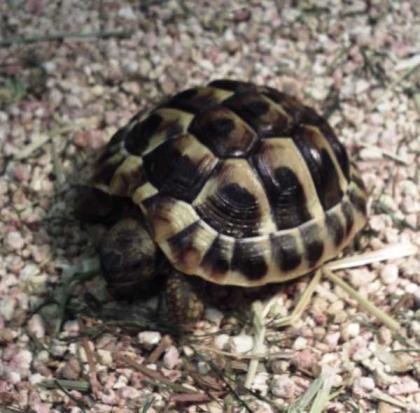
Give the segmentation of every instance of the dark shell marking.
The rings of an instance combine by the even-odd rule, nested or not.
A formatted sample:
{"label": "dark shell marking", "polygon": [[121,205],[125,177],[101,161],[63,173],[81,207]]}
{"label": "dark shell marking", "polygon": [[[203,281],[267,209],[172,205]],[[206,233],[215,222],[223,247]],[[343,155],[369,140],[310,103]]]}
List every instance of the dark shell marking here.
{"label": "dark shell marking", "polygon": [[273,257],[276,262],[278,266],[282,271],[287,272],[293,270],[299,266],[302,260],[302,255],[297,245],[296,239],[297,238],[290,234],[284,234],[280,235],[271,235],[271,248]]}
{"label": "dark shell marking", "polygon": [[153,238],[176,269],[221,284],[252,286],[285,281],[307,273],[338,254],[366,223],[366,195],[364,185],[354,165],[350,164],[346,151],[326,121],[313,110],[292,97],[269,87],[260,87],[251,83],[217,79],[206,86],[189,89],[168,99],[146,115],[133,117],[129,124],[115,134],[100,158],[94,182],[98,188],[112,195],[129,196],[142,210]]}

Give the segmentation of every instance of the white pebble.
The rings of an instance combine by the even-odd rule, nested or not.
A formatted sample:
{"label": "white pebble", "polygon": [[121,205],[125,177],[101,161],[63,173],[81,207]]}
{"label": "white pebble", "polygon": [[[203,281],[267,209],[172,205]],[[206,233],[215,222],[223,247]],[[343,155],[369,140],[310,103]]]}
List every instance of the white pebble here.
{"label": "white pebble", "polygon": [[246,335],[240,335],[233,337],[230,341],[230,348],[232,352],[237,353],[245,353],[251,350],[252,350],[254,342],[253,337]]}
{"label": "white pebble", "polygon": [[145,331],[138,334],[138,338],[139,342],[144,348],[149,349],[150,349],[157,345],[161,340],[161,335],[159,332],[151,331]]}
{"label": "white pebble", "polygon": [[197,365],[198,372],[202,375],[204,376],[208,374],[210,372],[211,368],[209,364],[203,361],[199,361]]}
{"label": "white pebble", "polygon": [[45,377],[42,375],[38,373],[34,373],[36,374],[32,374],[29,378],[29,382],[33,385],[36,385],[40,383],[45,380]]}
{"label": "white pebble", "polygon": [[303,350],[303,349],[307,348],[307,342],[306,338],[302,337],[298,337],[293,344],[293,349],[296,350]]}
{"label": "white pebble", "polygon": [[351,271],[350,278],[352,285],[356,287],[360,287],[365,285],[373,281],[374,280],[376,275],[372,272],[362,268],[358,268],[360,269],[355,269]]}
{"label": "white pebble", "polygon": [[370,392],[375,389],[375,383],[372,377],[360,377],[355,380],[355,381],[353,385],[353,389],[356,394],[361,394],[365,392]]}
{"label": "white pebble", "polygon": [[45,333],[45,325],[44,321],[40,315],[38,314],[34,314],[28,322],[28,329],[31,334],[37,338],[40,338],[44,337]]}
{"label": "white pebble", "polygon": [[116,390],[124,388],[126,388],[128,383],[128,378],[123,375],[120,375],[115,383],[112,387],[112,388]]}
{"label": "white pebble", "polygon": [[220,350],[227,350],[229,346],[230,336],[226,334],[220,334],[215,338],[214,343],[215,347]]}
{"label": "white pebble", "polygon": [[366,161],[369,160],[379,160],[383,158],[381,151],[374,148],[364,148],[360,151],[359,155],[361,159]]}
{"label": "white pebble", "polygon": [[293,397],[296,391],[296,386],[294,382],[288,375],[284,374],[285,375],[275,375],[272,380],[270,388],[274,396],[283,398],[288,399]]}
{"label": "white pebble", "polygon": [[398,267],[394,264],[386,264],[381,271],[380,275],[383,282],[383,283],[388,284],[394,284],[398,279]]}
{"label": "white pebble", "polygon": [[325,337],[325,341],[329,346],[333,348],[337,346],[341,335],[339,332],[335,332],[333,333],[327,334]]}
{"label": "white pebble", "polygon": [[53,356],[60,357],[64,356],[68,349],[68,346],[64,343],[58,340],[56,340],[54,339],[50,347],[50,351]]}
{"label": "white pebble", "polygon": [[257,391],[260,395],[264,396],[267,394],[268,390],[268,383],[267,383],[270,376],[267,372],[261,372],[257,374],[256,375],[252,385],[252,389],[253,391]]}
{"label": "white pebble", "polygon": [[405,394],[416,393],[419,391],[419,383],[408,377],[403,378],[400,383],[398,383],[394,384],[389,387],[389,394],[394,396],[399,395]]}
{"label": "white pebble", "polygon": [[12,319],[16,305],[16,300],[12,297],[6,296],[0,299],[0,314],[6,321],[10,321]]}
{"label": "white pebble", "polygon": [[16,384],[21,382],[21,374],[15,371],[8,370],[6,375],[7,379],[7,381],[11,384]]}
{"label": "white pebble", "polygon": [[360,361],[368,359],[371,355],[371,353],[369,349],[361,347],[363,348],[360,348],[353,354],[352,359],[355,361]]}
{"label": "white pebble", "polygon": [[345,340],[358,336],[360,332],[360,325],[357,323],[350,323],[345,325],[344,325],[342,329],[342,335]]}
{"label": "white pebble", "polygon": [[21,250],[25,244],[23,239],[20,233],[16,231],[12,231],[7,234],[6,239],[5,241],[7,246],[12,250]]}
{"label": "white pebble", "polygon": [[98,348],[97,353],[99,357],[100,363],[106,366],[111,366],[113,361],[112,355],[111,351],[106,350],[102,349],[99,349]]}
{"label": "white pebble", "polygon": [[205,318],[209,321],[219,326],[224,316],[223,313],[215,308],[210,307],[205,310]]}
{"label": "white pebble", "polygon": [[38,267],[35,265],[30,263],[30,264],[25,265],[20,272],[20,278],[22,281],[26,281],[39,274],[39,267]]}
{"label": "white pebble", "polygon": [[174,346],[170,346],[165,352],[163,359],[163,365],[168,369],[172,370],[174,367],[180,363],[180,359],[178,349]]}
{"label": "white pebble", "polygon": [[136,19],[136,15],[133,10],[130,6],[126,6],[121,8],[120,8],[118,12],[118,16],[125,19],[130,20],[134,20]]}

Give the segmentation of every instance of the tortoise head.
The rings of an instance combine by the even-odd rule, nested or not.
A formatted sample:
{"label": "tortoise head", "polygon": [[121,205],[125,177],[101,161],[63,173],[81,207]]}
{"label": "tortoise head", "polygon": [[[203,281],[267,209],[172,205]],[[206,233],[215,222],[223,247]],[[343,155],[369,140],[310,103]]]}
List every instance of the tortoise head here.
{"label": "tortoise head", "polygon": [[123,299],[132,299],[144,295],[149,295],[156,285],[158,272],[159,252],[142,221],[137,217],[127,217],[120,220],[106,233],[99,246],[99,253],[102,271],[104,276],[107,281],[110,291],[116,298]]}

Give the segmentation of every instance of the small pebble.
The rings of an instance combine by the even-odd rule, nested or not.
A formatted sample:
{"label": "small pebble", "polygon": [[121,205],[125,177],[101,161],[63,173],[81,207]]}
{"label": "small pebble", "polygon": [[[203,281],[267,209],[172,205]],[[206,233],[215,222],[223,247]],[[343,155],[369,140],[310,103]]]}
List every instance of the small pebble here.
{"label": "small pebble", "polygon": [[270,385],[270,389],[274,396],[279,397],[286,399],[293,398],[297,390],[296,386],[294,382],[286,373],[282,375],[274,375]]}
{"label": "small pebble", "polygon": [[380,273],[381,278],[384,284],[388,284],[387,285],[396,283],[398,279],[398,275],[399,269],[398,271],[398,266],[394,264],[386,264],[382,269]]}
{"label": "small pebble", "polygon": [[254,343],[253,337],[252,336],[244,335],[240,335],[238,336],[232,337],[230,341],[230,350],[234,353],[245,353],[251,351],[253,347]]}
{"label": "small pebble", "polygon": [[406,394],[415,393],[419,391],[419,382],[407,376],[405,376],[401,381],[400,383],[390,385],[389,390],[388,390],[390,395],[395,396]]}
{"label": "small pebble", "polygon": [[254,379],[252,386],[252,390],[258,392],[260,395],[265,396],[267,395],[269,387],[268,382],[270,375],[266,372],[259,372],[261,373],[257,373]]}
{"label": "small pebble", "polygon": [[24,240],[19,232],[15,231],[14,231],[7,233],[5,240],[6,245],[10,250],[19,251],[23,248],[25,244]]}
{"label": "small pebble", "polygon": [[28,322],[28,329],[31,334],[37,338],[41,338],[45,336],[45,324],[43,318],[38,314],[34,314],[30,319]]}
{"label": "small pebble", "polygon": [[148,350],[152,349],[154,347],[159,343],[161,339],[161,335],[159,332],[151,331],[144,331],[138,334],[138,336],[139,344],[144,348]]}
{"label": "small pebble", "polygon": [[65,363],[61,371],[61,377],[68,380],[76,380],[80,377],[81,371],[81,367],[80,362],[76,357],[72,356],[70,356],[68,360]]}
{"label": "small pebble", "polygon": [[226,334],[221,334],[217,335],[214,341],[215,347],[219,349],[220,350],[228,350],[229,346],[230,336]]}
{"label": "small pebble", "polygon": [[5,296],[5,297],[0,298],[0,316],[2,316],[6,321],[10,321],[13,317],[17,303],[15,298],[9,296]]}
{"label": "small pebble", "polygon": [[163,359],[163,364],[167,369],[171,370],[175,368],[181,362],[178,350],[175,346],[171,345],[165,352]]}
{"label": "small pebble", "polygon": [[111,351],[106,350],[102,349],[97,349],[97,354],[99,358],[101,364],[102,364],[109,367],[112,365],[113,359]]}
{"label": "small pebble", "polygon": [[224,316],[224,314],[220,311],[215,308],[211,307],[205,309],[205,318],[209,321],[218,326],[219,326]]}
{"label": "small pebble", "polygon": [[353,384],[353,391],[357,394],[361,394],[361,395],[367,392],[370,392],[375,389],[375,384],[374,380],[370,377],[358,377],[360,378],[356,378]]}
{"label": "small pebble", "polygon": [[349,340],[350,338],[357,337],[360,333],[360,325],[357,323],[348,323],[342,327],[342,335],[344,340]]}
{"label": "small pebble", "polygon": [[335,332],[326,335],[324,341],[333,349],[337,346],[341,336],[340,332]]}
{"label": "small pebble", "polygon": [[307,346],[307,339],[303,337],[298,337],[293,344],[293,349],[296,350],[302,350],[306,348]]}

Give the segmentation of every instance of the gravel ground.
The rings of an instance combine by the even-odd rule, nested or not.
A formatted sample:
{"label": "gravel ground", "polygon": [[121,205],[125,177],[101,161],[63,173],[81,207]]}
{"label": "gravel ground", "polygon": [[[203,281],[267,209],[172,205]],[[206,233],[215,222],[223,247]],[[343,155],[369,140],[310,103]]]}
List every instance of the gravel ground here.
{"label": "gravel ground", "polygon": [[[355,1],[343,3],[337,0],[307,1],[149,1],[13,0],[0,2],[0,234],[0,410],[6,412],[248,412],[303,411],[297,408],[308,388],[331,388],[328,412],[420,412],[419,363],[420,319],[419,261],[415,256],[338,272],[361,293],[402,324],[397,335],[358,308],[339,287],[322,280],[302,318],[286,329],[267,328],[263,356],[249,390],[243,386],[250,362],[246,355],[254,345],[254,330],[246,313],[222,322],[223,314],[209,307],[205,319],[196,326],[196,334],[177,339],[149,316],[157,299],[131,305],[112,302],[100,277],[91,277],[95,267],[94,252],[87,233],[71,216],[72,185],[83,180],[87,165],[98,148],[138,110],[179,89],[222,77],[249,79],[297,95],[326,116],[358,162],[371,195],[370,224],[357,244],[359,253],[398,242],[418,243],[419,198],[418,177],[420,90],[420,3],[416,1]],[[307,279],[287,285],[276,303],[276,314],[286,315]],[[64,38],[54,39],[55,33],[64,33]],[[85,33],[80,39],[70,36]]]}

